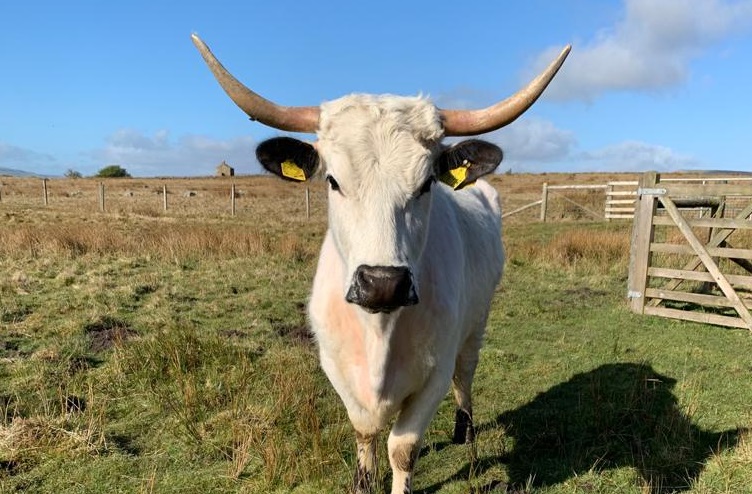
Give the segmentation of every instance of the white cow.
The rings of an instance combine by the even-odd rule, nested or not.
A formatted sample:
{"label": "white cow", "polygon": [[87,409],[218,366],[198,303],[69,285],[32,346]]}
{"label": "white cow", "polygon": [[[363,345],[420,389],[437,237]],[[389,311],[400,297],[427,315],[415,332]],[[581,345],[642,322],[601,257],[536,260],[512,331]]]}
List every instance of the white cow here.
{"label": "white cow", "polygon": [[314,107],[280,107],[246,88],[223,68],[203,42],[194,34],[194,42],[227,94],[252,118],[281,130],[317,133],[316,145],[285,137],[273,138],[258,145],[257,157],[266,169],[285,179],[304,181],[316,174],[324,175],[329,184],[329,225],[321,251],[308,309],[311,325],[319,347],[321,366],[345,405],[356,434],[358,462],[354,480],[355,492],[370,492],[376,467],[376,437],[396,417],[388,439],[389,461],[393,471],[392,494],[411,492],[412,475],[424,432],[451,384],[457,404],[454,442],[473,441],[471,389],[490,305],[503,268],[500,208],[496,191],[479,177],[495,170],[503,156],[498,146],[479,140],[466,140],[448,148],[440,142],[445,135],[475,135],[506,125],[523,113],[543,91],[567,56],[569,46],[541,75],[513,97],[484,110],[468,111],[439,110],[427,99],[419,97],[352,95]]}

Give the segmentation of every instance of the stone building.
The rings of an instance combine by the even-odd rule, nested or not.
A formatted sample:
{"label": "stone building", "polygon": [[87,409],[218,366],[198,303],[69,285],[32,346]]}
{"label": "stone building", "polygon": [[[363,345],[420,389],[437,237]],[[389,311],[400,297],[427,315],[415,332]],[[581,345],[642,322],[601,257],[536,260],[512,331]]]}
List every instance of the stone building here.
{"label": "stone building", "polygon": [[229,165],[224,161],[223,161],[217,166],[216,171],[216,175],[219,176],[234,176],[234,168]]}

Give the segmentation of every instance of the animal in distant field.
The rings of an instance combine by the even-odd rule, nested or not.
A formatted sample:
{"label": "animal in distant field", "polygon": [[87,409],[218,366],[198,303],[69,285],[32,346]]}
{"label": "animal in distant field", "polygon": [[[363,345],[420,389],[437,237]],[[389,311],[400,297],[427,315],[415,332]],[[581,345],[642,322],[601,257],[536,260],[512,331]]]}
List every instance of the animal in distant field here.
{"label": "animal in distant field", "polygon": [[257,157],[265,169],[287,180],[304,181],[320,173],[329,183],[328,229],[322,246],[308,308],[309,320],[318,343],[321,365],[346,408],[356,436],[357,456],[354,491],[370,492],[375,476],[377,435],[396,417],[388,438],[389,461],[393,472],[392,494],[411,492],[412,477],[424,432],[451,385],[457,405],[453,440],[460,443],[474,441],[471,389],[491,302],[504,267],[499,199],[494,188],[478,178],[495,170],[503,156],[498,146],[475,138],[449,146],[442,143],[443,136],[466,136],[482,134],[511,123],[537,100],[569,53],[569,47],[534,81],[510,98],[483,110],[440,110],[426,98],[354,94],[313,107],[281,107],[250,90],[226,71],[196,34],[192,39],[225,92],[254,120],[284,131],[316,133],[319,140],[314,144],[287,137],[272,138],[258,145]]}

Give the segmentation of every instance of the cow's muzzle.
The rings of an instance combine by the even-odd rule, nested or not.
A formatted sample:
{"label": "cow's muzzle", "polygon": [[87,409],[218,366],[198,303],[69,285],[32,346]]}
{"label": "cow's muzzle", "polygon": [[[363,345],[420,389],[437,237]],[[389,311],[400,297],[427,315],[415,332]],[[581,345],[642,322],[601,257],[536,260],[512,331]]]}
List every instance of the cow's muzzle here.
{"label": "cow's muzzle", "polygon": [[369,312],[373,313],[382,312],[389,313],[401,307],[418,304],[418,297],[412,279],[411,271],[407,267],[375,266],[361,265],[355,271],[352,282],[346,296],[348,302],[357,304]]}

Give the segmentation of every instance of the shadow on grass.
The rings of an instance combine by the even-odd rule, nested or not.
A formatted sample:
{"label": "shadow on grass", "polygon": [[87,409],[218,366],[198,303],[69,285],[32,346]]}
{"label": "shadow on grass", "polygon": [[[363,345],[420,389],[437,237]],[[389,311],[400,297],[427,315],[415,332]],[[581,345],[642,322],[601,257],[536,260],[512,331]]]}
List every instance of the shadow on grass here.
{"label": "shadow on grass", "polygon": [[[479,458],[474,466],[466,465],[447,481],[468,478],[471,467],[478,476],[500,462],[507,465],[509,485],[495,480],[477,492],[525,492],[525,486],[554,485],[590,471],[629,466],[637,470],[652,494],[666,494],[686,491],[701,472],[707,459],[716,452],[735,447],[743,430],[735,429],[718,433],[704,430],[696,426],[681,408],[672,392],[676,380],[656,373],[651,366],[627,363],[604,365],[588,372],[579,374],[539,395],[526,405],[498,416],[494,421],[477,426],[480,432],[501,428],[515,440],[513,450],[503,456]],[[438,491],[442,485],[436,484],[420,491],[425,494]]]}

